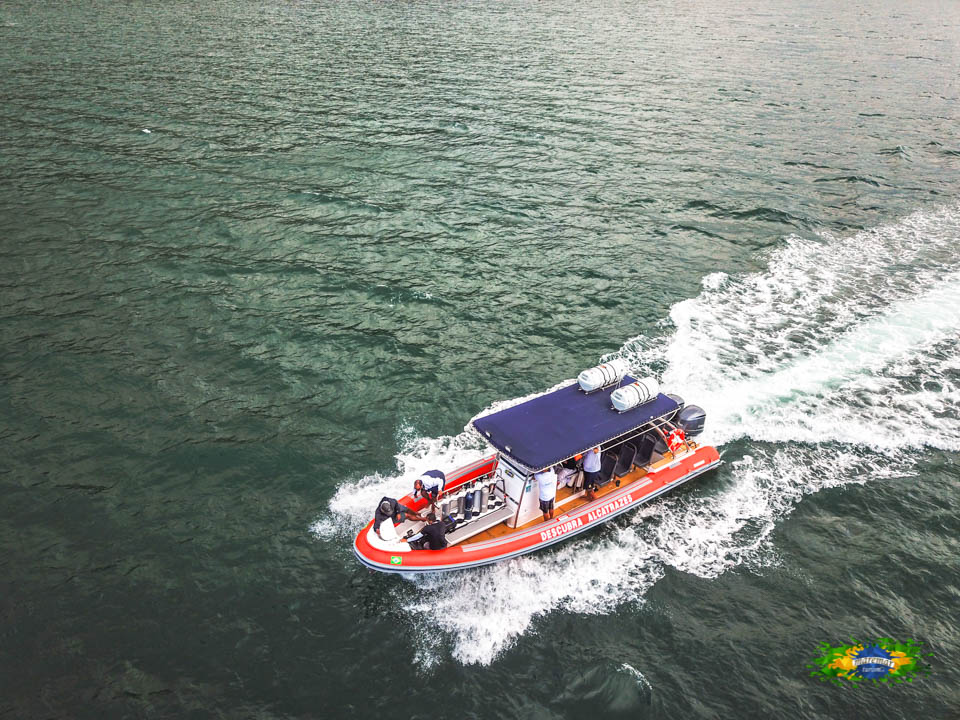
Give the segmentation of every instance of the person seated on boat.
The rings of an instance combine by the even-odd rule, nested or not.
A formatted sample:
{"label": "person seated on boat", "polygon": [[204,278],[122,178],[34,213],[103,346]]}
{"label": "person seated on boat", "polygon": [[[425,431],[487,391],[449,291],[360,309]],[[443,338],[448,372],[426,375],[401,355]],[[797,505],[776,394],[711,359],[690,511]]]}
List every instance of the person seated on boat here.
{"label": "person seated on boat", "polygon": [[404,518],[412,520],[425,520],[421,515],[401,504],[395,498],[383,497],[376,509],[373,528],[378,537],[383,539],[380,533],[380,527],[383,521],[389,518],[396,525],[403,521]]}
{"label": "person seated on boat", "polygon": [[446,548],[448,544],[445,538],[446,530],[445,524],[439,521],[435,513],[431,512],[427,516],[427,525],[421,529],[421,534],[426,540],[427,547],[431,550],[440,550]]}
{"label": "person seated on boat", "polygon": [[570,460],[554,467],[557,474],[558,480],[558,487],[569,487],[573,486],[577,473],[576,462],[572,457]]}
{"label": "person seated on boat", "polygon": [[445,489],[445,474],[439,470],[428,470],[420,477],[414,481],[414,498],[418,493],[422,493],[425,499],[427,499],[434,511],[439,494]]}
{"label": "person seated on boat", "polygon": [[557,489],[557,476],[552,467],[549,467],[534,474],[538,484],[539,496],[539,505],[545,521],[554,518],[554,506]]}
{"label": "person seated on boat", "polygon": [[599,486],[602,455],[599,445],[590,450],[586,451],[583,458],[584,486],[588,500],[592,501],[596,499],[595,492]]}

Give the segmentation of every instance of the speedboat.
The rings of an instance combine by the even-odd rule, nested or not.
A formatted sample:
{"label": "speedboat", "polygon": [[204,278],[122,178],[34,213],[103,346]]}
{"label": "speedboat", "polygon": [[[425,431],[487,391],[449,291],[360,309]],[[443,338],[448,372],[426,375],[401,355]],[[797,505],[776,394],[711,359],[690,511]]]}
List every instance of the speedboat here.
{"label": "speedboat", "polygon": [[[495,453],[445,474],[446,482],[433,506],[445,524],[447,547],[437,550],[421,549],[417,539],[425,522],[404,517],[395,525],[392,518],[381,521],[379,535],[372,519],[357,535],[353,548],[358,560],[372,570],[396,573],[436,572],[477,567],[531,553],[579,535],[660,496],[721,464],[716,448],[692,440],[703,431],[706,415],[700,407],[685,404],[679,396],[662,394],[655,378],[631,378],[622,362],[614,361],[581,372],[576,382],[471,421],[472,426]],[[566,465],[566,483],[556,489],[554,517],[546,520],[539,507],[537,472]],[[575,465],[580,456],[598,446],[602,452],[598,488],[590,496]],[[409,494],[398,501],[418,515],[429,511],[429,500]]]}

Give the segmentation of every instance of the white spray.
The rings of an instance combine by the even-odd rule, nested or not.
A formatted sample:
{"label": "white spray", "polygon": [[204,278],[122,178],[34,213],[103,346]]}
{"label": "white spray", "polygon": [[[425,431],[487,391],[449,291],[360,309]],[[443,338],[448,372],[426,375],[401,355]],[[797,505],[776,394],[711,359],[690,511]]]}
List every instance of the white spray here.
{"label": "white spray", "polygon": [[[708,579],[738,565],[759,566],[777,561],[767,539],[775,526],[805,495],[852,482],[911,475],[912,447],[960,448],[960,364],[957,351],[960,318],[960,211],[954,207],[916,213],[898,223],[846,237],[790,238],[768,258],[767,271],[739,276],[715,274],[704,279],[702,293],[671,308],[672,330],[659,337],[637,336],[608,358],[623,357],[635,372],[648,373],[663,367],[663,385],[708,409],[707,441],[721,445],[741,438],[738,457],[729,456],[724,482],[667,498],[556,550],[466,572],[420,576],[397,587],[397,602],[423,628],[419,660],[427,664],[439,653],[438,626],[459,662],[487,664],[530,629],[535,619],[557,608],[587,614],[606,613],[621,603],[640,602],[667,565]],[[409,438],[394,476],[373,476],[344,484],[329,505],[338,522],[318,521],[315,530],[332,525],[360,527],[381,495],[407,493],[414,477],[428,467],[458,467],[480,456],[486,449],[474,433],[466,430],[457,437]],[[483,414],[519,402],[522,398],[489,407]]]}

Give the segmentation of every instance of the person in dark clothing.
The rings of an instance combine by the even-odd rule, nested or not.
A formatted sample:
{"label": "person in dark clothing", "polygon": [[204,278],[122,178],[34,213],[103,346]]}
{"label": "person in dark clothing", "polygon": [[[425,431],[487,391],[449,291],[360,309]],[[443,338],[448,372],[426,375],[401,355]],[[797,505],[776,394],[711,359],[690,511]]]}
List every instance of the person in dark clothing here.
{"label": "person in dark clothing", "polygon": [[373,528],[376,534],[382,539],[380,532],[380,527],[383,521],[390,518],[395,525],[402,521],[404,518],[414,520],[425,520],[422,516],[399,503],[395,498],[383,497],[378,506],[375,512],[374,524]]}
{"label": "person in dark clothing", "polygon": [[427,520],[428,524],[422,528],[421,532],[423,536],[427,541],[429,549],[434,550],[440,550],[446,548],[448,544],[445,538],[446,531],[444,523],[438,521],[437,516],[432,512],[427,515]]}

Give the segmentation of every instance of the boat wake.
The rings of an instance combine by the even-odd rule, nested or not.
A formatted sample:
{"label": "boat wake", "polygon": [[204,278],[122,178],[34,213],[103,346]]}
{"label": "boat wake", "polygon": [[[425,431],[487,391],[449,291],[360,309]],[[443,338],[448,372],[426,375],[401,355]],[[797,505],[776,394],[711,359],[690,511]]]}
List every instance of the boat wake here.
{"label": "boat wake", "polygon": [[[534,625],[536,618],[558,609],[585,614],[607,613],[623,603],[640,603],[668,567],[709,579],[735,567],[759,568],[778,562],[770,537],[777,524],[806,495],[837,486],[912,475],[916,448],[960,449],[960,207],[918,212],[896,223],[847,237],[789,238],[769,256],[765,271],[740,275],[715,274],[705,278],[700,296],[675,304],[660,334],[633,338],[613,355],[625,358],[636,372],[663,375],[663,384],[709,410],[705,442],[722,447],[728,467],[687,491],[651,504],[587,536],[542,553],[468,572],[417,576],[396,588],[397,603],[420,628],[420,661],[427,665],[449,652],[462,663],[489,663]],[[388,477],[374,476],[343,486],[329,505],[338,522],[317,521],[315,532],[328,525],[360,527],[381,495],[405,495],[417,473],[429,467],[457,467],[482,455],[486,447],[470,430],[453,437],[422,439],[405,427],[405,452],[398,457],[398,473]],[[485,414],[523,398],[486,409]]]}

